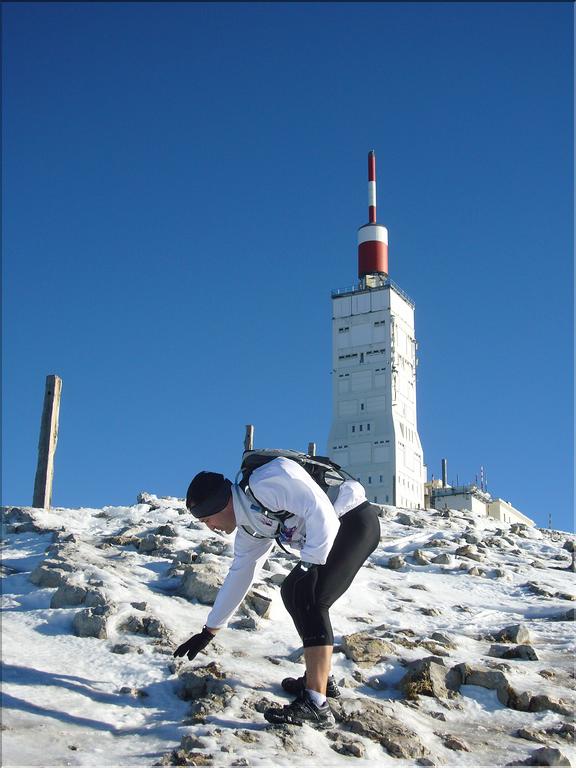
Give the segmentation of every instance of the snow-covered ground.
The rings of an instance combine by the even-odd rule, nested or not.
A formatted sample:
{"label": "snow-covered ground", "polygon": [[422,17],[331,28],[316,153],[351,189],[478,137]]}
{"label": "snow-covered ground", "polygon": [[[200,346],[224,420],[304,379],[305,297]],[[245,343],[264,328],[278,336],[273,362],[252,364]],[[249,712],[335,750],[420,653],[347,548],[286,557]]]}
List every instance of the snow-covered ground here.
{"label": "snow-covered ground", "polygon": [[[192,662],[172,659],[173,648],[202,627],[209,607],[179,594],[185,571],[192,562],[227,571],[232,545],[191,519],[180,500],[144,495],[135,506],[98,509],[59,509],[3,508],[3,609],[2,632],[3,682],[2,766],[150,766],[172,760],[173,764],[289,766],[364,764],[401,767],[415,765],[500,766],[525,760],[545,744],[558,750],[576,766],[576,751],[569,733],[543,735],[542,743],[515,735],[520,728],[549,732],[572,720],[569,710],[518,711],[499,702],[496,690],[468,684],[447,699],[425,696],[409,702],[397,686],[412,660],[441,655],[449,668],[462,662],[502,670],[516,692],[545,696],[574,708],[574,624],[568,618],[575,592],[571,551],[575,536],[555,531],[520,528],[463,513],[418,512],[382,507],[382,542],[349,590],[331,610],[337,643],[333,671],[346,699],[376,702],[418,736],[428,758],[393,757],[377,740],[355,733],[356,754],[335,752],[336,738],[308,727],[276,729],[268,725],[254,704],[259,698],[288,703],[279,685],[281,678],[302,674],[298,638],[281,603],[278,584],[296,561],[276,549],[258,580],[273,598],[269,618],[260,618],[248,609]],[[182,671],[205,667],[212,660],[225,674],[232,693],[202,719],[191,714],[192,703],[179,698]],[[494,641],[485,636],[519,623],[527,627],[537,659],[501,659],[487,655]],[[358,632],[386,639],[394,649],[375,664],[358,664],[339,649],[343,637]],[[104,613],[102,637],[78,636],[74,618],[89,605]],[[188,753],[170,757],[188,735]],[[440,554],[451,554],[446,564],[429,562]],[[404,556],[400,563],[389,562],[394,555]],[[344,739],[351,735],[339,724]]]}

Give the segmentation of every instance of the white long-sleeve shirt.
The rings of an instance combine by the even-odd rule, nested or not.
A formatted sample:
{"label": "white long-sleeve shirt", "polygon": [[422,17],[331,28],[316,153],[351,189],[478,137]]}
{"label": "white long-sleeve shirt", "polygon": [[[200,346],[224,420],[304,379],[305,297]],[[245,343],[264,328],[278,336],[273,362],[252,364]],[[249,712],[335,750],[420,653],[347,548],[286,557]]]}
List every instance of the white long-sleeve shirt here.
{"label": "white long-sleeve shirt", "polygon": [[[325,563],[339,528],[339,518],[366,500],[365,491],[361,484],[353,480],[347,480],[340,487],[336,500],[332,503],[326,494],[302,466],[290,459],[279,457],[254,470],[250,477],[249,486],[256,500],[271,512],[286,511],[292,515],[281,525],[280,538],[299,550],[302,561],[321,565]],[[217,629],[225,625],[241,603],[272,549],[278,526],[276,522],[263,515],[238,486],[234,485],[232,489],[233,504],[237,527],[232,564],[206,621],[206,626]],[[245,530],[244,526],[267,538],[256,538]]]}

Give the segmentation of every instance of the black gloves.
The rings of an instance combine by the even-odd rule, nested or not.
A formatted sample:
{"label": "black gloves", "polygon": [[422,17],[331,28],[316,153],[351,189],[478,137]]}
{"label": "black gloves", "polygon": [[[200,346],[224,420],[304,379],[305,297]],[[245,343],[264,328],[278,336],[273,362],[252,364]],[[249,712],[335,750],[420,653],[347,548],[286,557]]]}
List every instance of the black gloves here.
{"label": "black gloves", "polygon": [[205,648],[214,638],[214,635],[204,627],[201,633],[195,634],[175,650],[173,656],[175,657],[179,657],[187,655],[189,660],[193,660],[199,652]]}

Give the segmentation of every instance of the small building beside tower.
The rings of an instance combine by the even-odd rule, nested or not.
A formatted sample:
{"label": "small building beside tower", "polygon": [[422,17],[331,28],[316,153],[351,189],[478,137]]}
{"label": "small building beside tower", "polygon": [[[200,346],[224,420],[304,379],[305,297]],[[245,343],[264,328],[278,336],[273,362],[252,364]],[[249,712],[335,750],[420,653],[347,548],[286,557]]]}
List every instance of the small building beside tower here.
{"label": "small building beside tower", "polygon": [[425,484],[425,507],[440,510],[452,509],[451,510],[471,512],[481,517],[489,517],[504,523],[534,526],[534,521],[519,511],[509,502],[499,498],[493,499],[486,486],[482,469],[480,486],[472,484],[451,486],[448,482],[447,475],[447,459],[442,459],[442,479],[433,479]]}

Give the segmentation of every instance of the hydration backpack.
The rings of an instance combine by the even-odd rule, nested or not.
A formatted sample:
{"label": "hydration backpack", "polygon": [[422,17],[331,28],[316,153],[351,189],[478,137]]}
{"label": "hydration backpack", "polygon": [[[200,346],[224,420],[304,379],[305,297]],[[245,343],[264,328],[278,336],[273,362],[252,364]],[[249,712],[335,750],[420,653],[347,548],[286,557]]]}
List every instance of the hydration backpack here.
{"label": "hydration backpack", "polygon": [[310,455],[289,449],[258,449],[244,451],[241,465],[237,482],[242,490],[257,503],[264,515],[279,522],[286,520],[292,514],[285,511],[269,511],[257,500],[249,487],[249,479],[253,471],[275,459],[281,457],[293,460],[305,469],[312,478],[325,492],[333,503],[338,495],[339,487],[350,475],[337,464],[327,457]]}

